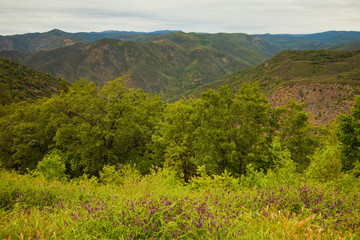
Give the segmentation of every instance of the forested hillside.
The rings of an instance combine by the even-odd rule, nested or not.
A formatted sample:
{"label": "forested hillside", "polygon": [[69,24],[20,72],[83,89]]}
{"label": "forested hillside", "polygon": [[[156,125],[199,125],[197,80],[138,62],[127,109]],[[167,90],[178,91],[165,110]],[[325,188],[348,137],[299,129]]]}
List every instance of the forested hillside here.
{"label": "forested hillside", "polygon": [[[223,33],[214,34],[198,33],[186,33],[174,31],[161,31],[149,33],[145,33],[110,31],[98,33],[67,33],[56,29],[49,32],[25,35],[5,36],[1,38],[6,42],[11,42],[15,39],[19,39],[33,43],[39,42],[39,46],[33,46],[33,50],[16,48],[2,48],[0,56],[17,59],[21,59],[26,66],[48,73],[71,82],[83,78],[101,85],[123,75],[131,75],[132,81],[128,86],[142,89],[147,92],[160,94],[164,99],[173,100],[182,96],[185,92],[208,83],[216,81],[241,70],[248,69],[262,63],[283,49],[317,49],[334,47],[356,49],[356,43],[360,38],[359,32],[339,32],[333,31],[315,34],[292,35],[288,34],[282,35],[250,35],[238,33],[231,34]],[[18,42],[22,47],[31,45],[23,42]],[[13,49],[19,51],[4,51],[4,49]],[[40,49],[53,49],[44,51],[35,51]],[[63,41],[67,44],[56,44]],[[65,37],[73,40],[64,40]]]}
{"label": "forested hillside", "polygon": [[[26,100],[27,101],[33,100],[44,97],[51,97],[52,95],[57,93],[61,83],[61,80],[52,76],[26,67],[20,63],[15,62],[15,60],[11,59],[0,58],[0,104],[7,104]],[[68,84],[63,80],[64,88]]]}
{"label": "forested hillside", "polygon": [[331,49],[348,50],[353,50],[360,49],[360,41],[358,41],[354,42],[348,43],[336,45],[330,48]]}

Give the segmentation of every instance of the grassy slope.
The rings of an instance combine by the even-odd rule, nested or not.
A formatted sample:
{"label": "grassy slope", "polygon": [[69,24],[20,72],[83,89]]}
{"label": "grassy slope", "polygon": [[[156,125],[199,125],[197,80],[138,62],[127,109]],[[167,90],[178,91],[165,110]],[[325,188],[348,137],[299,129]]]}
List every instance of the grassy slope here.
{"label": "grassy slope", "polygon": [[240,88],[243,83],[257,81],[262,89],[268,96],[274,106],[283,105],[288,99],[295,99],[299,102],[305,101],[309,103],[307,107],[311,114],[311,120],[316,123],[326,123],[334,119],[341,112],[346,112],[350,107],[355,94],[359,94],[360,80],[360,50],[347,51],[343,50],[309,50],[307,51],[284,51],[254,68],[230,76],[224,79],[205,86],[190,93],[197,95],[208,88],[213,88],[217,89],[221,86],[227,84],[235,91]]}
{"label": "grassy slope", "polygon": [[50,97],[54,93],[58,93],[57,89],[61,80],[52,76],[26,67],[20,64],[8,59],[0,58],[0,104],[7,104],[12,102],[16,102],[27,99],[35,99],[43,97]]}

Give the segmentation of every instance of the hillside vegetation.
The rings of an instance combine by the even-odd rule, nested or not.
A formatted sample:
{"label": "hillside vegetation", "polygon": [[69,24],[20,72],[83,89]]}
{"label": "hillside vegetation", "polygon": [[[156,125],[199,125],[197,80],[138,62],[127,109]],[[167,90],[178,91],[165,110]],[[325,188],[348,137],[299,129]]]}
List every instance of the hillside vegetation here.
{"label": "hillside vegetation", "polygon": [[76,44],[63,48],[46,51],[40,51],[28,54],[14,51],[1,51],[0,56],[7,57],[20,58],[24,64],[35,69],[52,74],[57,77],[62,77],[71,82],[83,78],[96,83],[102,86],[107,82],[125,74],[131,75],[132,81],[129,86],[143,89],[144,91],[153,93],[157,92],[163,97],[170,99],[179,96],[186,90],[220,79],[225,76],[250,67],[263,61],[279,50],[278,48],[261,39],[244,34],[187,34],[179,32],[163,35],[156,40],[144,42],[128,42],[112,39],[101,39],[88,44]]}
{"label": "hillside vegetation", "polygon": [[359,94],[360,78],[360,50],[344,51],[346,50],[316,50],[294,51],[288,50],[280,53],[256,67],[230,76],[220,81],[218,81],[197,90],[198,93],[207,88],[218,88],[223,85],[228,85],[235,91],[240,88],[243,83],[256,81],[260,87],[267,95],[270,101],[273,106],[282,106],[290,99],[295,99],[299,103],[304,102],[308,103],[305,109],[311,113],[310,118],[312,122],[321,123],[325,124],[337,117],[339,113],[343,113],[347,112],[352,104],[356,94]]}
{"label": "hillside vegetation", "polygon": [[20,63],[14,62],[16,61],[10,59],[0,58],[0,104],[9,104],[14,102],[35,100],[36,99],[46,97],[51,97],[53,93],[57,95],[61,80],[52,76],[26,67]]}

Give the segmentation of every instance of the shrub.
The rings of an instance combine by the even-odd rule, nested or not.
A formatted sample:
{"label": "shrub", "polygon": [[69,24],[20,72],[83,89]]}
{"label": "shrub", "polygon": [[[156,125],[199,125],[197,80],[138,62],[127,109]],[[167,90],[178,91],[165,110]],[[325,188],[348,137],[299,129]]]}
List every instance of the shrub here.
{"label": "shrub", "polygon": [[338,146],[325,146],[325,147],[317,150],[314,155],[310,165],[306,173],[309,178],[312,179],[324,182],[334,180],[341,176],[341,152]]}
{"label": "shrub", "polygon": [[115,166],[111,165],[104,165],[103,169],[99,172],[100,176],[100,181],[104,184],[111,184],[120,185],[122,182],[122,177],[120,172],[116,170]]}
{"label": "shrub", "polygon": [[250,188],[255,186],[260,187],[263,179],[265,175],[263,171],[262,170],[260,171],[255,170],[255,169],[252,164],[248,164],[246,168],[246,175],[241,175],[240,182],[241,186]]}
{"label": "shrub", "polygon": [[66,178],[65,172],[66,170],[65,164],[62,157],[60,152],[58,151],[53,151],[48,154],[38,163],[37,168],[37,169],[43,177],[47,180],[65,180]]}
{"label": "shrub", "polygon": [[212,189],[216,189],[233,190],[238,189],[239,185],[239,180],[230,175],[232,174],[226,170],[220,175],[213,175],[211,178],[206,172],[205,166],[200,166],[197,170],[197,177],[193,177],[191,180],[190,184],[191,188],[201,190],[203,190],[207,192],[211,191]]}

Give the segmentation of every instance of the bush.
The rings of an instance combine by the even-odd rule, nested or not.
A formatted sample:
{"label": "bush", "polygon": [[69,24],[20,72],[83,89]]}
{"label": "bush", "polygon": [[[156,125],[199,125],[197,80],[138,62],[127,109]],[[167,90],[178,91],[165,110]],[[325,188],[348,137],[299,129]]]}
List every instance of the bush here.
{"label": "bush", "polygon": [[191,178],[190,184],[191,188],[201,190],[208,192],[214,189],[234,190],[239,188],[239,180],[236,178],[232,177],[230,173],[226,170],[220,175],[213,175],[211,178],[206,172],[205,166],[200,166],[197,170],[197,175],[199,176]]}
{"label": "bush", "polygon": [[314,155],[310,165],[307,171],[306,170],[306,175],[311,179],[320,181],[325,182],[337,179],[341,176],[341,152],[338,146],[332,146],[326,145],[325,147],[317,150]]}
{"label": "bush", "polygon": [[58,151],[52,151],[52,152],[48,154],[38,163],[37,168],[37,169],[42,176],[47,180],[66,180],[66,174],[65,176],[66,167],[60,152]]}
{"label": "bush", "polygon": [[271,144],[270,153],[271,158],[274,165],[267,173],[262,182],[263,186],[271,185],[284,184],[292,184],[298,179],[298,175],[296,171],[297,167],[295,162],[291,159],[291,155],[290,151],[286,148],[282,147],[280,142],[276,137]]}
{"label": "bush", "polygon": [[246,168],[246,175],[241,175],[240,182],[241,186],[250,188],[255,187],[259,187],[262,185],[262,181],[265,175],[263,171],[262,170],[260,171],[255,170],[255,169],[252,164],[248,164]]}
{"label": "bush", "polygon": [[120,172],[116,170],[115,166],[111,165],[104,165],[103,169],[99,172],[100,176],[100,180],[103,184],[107,185],[108,184],[113,184],[118,185],[122,184],[122,177]]}

